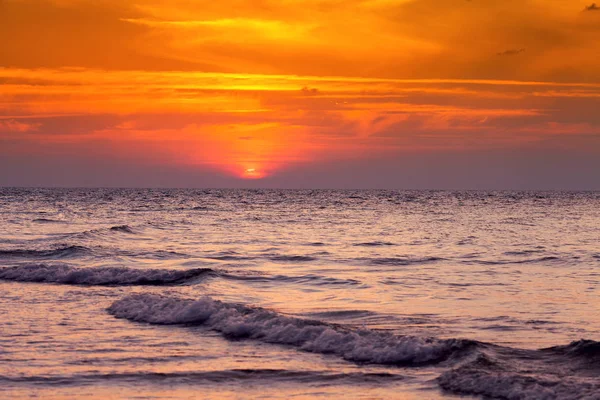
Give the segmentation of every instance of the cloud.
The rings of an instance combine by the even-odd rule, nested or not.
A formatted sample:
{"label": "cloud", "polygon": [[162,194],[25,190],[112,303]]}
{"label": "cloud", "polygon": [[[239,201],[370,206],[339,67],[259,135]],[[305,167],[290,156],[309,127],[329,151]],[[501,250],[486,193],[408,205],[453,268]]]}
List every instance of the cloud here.
{"label": "cloud", "polygon": [[[0,78],[9,83],[0,86],[8,106],[0,115],[0,158],[13,154],[34,155],[47,160],[49,152],[74,157],[81,154],[91,154],[111,160],[127,159],[130,164],[150,163],[168,166],[195,166],[200,169],[218,169],[227,174],[239,176],[250,169],[276,175],[293,165],[369,157],[394,158],[401,152],[449,152],[497,148],[516,149],[523,145],[570,146],[579,151],[592,149],[600,129],[600,84],[456,79],[387,79],[368,77],[233,74],[190,72],[110,71],[91,69],[8,69],[0,69]],[[40,91],[39,80],[49,83]],[[69,83],[80,83],[77,91]]]}
{"label": "cloud", "polygon": [[592,4],[586,7],[585,7],[584,11],[600,11],[600,7],[595,3],[592,3]]}
{"label": "cloud", "polygon": [[68,66],[93,67],[112,70],[128,69],[133,70],[195,70],[208,67],[201,62],[188,62],[174,59],[168,55],[154,55],[140,45],[153,33],[151,28],[138,24],[133,24],[126,19],[141,17],[140,11],[132,1],[97,0],[30,0],[0,1],[0,66],[33,68],[46,67],[54,68]]}
{"label": "cloud", "polygon": [[[570,81],[600,81],[600,73],[596,39],[600,27],[592,21],[572,17],[573,9],[557,1],[527,0],[507,0],[500,2],[486,2],[446,0],[347,0],[343,1],[261,0],[257,2],[226,0],[206,6],[207,1],[173,0],[125,0],[0,0],[0,66],[29,68],[76,66],[104,70],[155,71],[189,71],[323,76],[358,76],[380,78],[462,78]],[[497,62],[496,51],[503,55],[516,55],[520,49],[503,51],[507,43],[516,43],[527,50],[527,63],[512,67]],[[588,0],[578,6],[586,10],[597,11],[599,0]],[[330,94],[330,89],[319,85],[319,89]],[[541,2],[546,12],[538,13]]]}
{"label": "cloud", "polygon": [[498,56],[512,56],[517,55],[521,53],[525,52],[525,49],[523,48],[519,48],[521,49],[512,49],[506,50],[502,52],[497,53]]}
{"label": "cloud", "polygon": [[304,86],[301,90],[301,92],[305,95],[315,95],[319,94],[319,90],[316,88],[309,88],[308,86]]}
{"label": "cloud", "polygon": [[22,133],[34,131],[38,130],[41,125],[40,123],[32,123],[20,122],[11,118],[10,120],[0,120],[0,132],[15,132]]}

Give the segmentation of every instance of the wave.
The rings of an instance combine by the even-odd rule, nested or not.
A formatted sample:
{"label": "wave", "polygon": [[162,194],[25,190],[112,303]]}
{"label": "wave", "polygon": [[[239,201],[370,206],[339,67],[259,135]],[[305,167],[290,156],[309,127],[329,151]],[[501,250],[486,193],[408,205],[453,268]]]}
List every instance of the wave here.
{"label": "wave", "polygon": [[224,255],[217,255],[205,256],[205,258],[210,260],[227,261],[249,261],[257,259],[255,258],[257,257],[245,256],[239,256],[227,254],[222,254]]}
{"label": "wave", "polygon": [[503,253],[504,255],[513,256],[525,256],[538,253],[542,253],[546,250],[540,249],[532,249],[532,250],[512,251],[508,251]]}
{"label": "wave", "polygon": [[355,279],[342,279],[311,274],[300,276],[285,276],[279,275],[272,278],[272,280],[277,281],[289,282],[301,284],[308,283],[312,283],[316,285],[323,285],[325,286],[330,285],[349,286],[353,286],[362,285],[362,283]]}
{"label": "wave", "polygon": [[352,246],[361,247],[370,247],[389,246],[394,246],[395,244],[390,242],[378,241],[372,241],[374,242],[369,242],[357,243]]}
{"label": "wave", "polygon": [[114,226],[110,228],[110,231],[117,232],[132,234],[135,233],[132,228],[127,225],[121,225],[119,226]]}
{"label": "wave", "polygon": [[109,286],[126,285],[152,285],[156,286],[180,284],[190,282],[200,277],[205,276],[213,272],[211,269],[201,268],[185,270],[151,269],[135,269],[120,267],[77,268],[65,265],[22,265],[0,269],[0,280],[6,280],[22,282],[54,283],[67,284]]}
{"label": "wave", "polygon": [[403,257],[391,257],[387,258],[365,258],[357,260],[365,261],[370,264],[375,265],[379,265],[400,266],[420,264],[435,262],[445,260],[444,258],[434,257],[413,258]]}
{"label": "wave", "polygon": [[313,318],[338,319],[363,318],[378,315],[375,312],[366,310],[337,310],[335,311],[331,311],[313,312],[305,314],[306,315]]}
{"label": "wave", "polygon": [[544,371],[537,371],[527,368],[522,372],[513,370],[495,363],[485,358],[479,357],[476,361],[461,367],[444,372],[437,380],[442,389],[456,394],[481,396],[485,398],[492,398],[512,400],[535,400],[539,399],[554,400],[599,399],[600,387],[599,382],[582,377],[578,377],[549,374]]}
{"label": "wave", "polygon": [[38,218],[31,221],[35,223],[46,224],[61,224],[68,223],[65,221],[56,220],[44,218]]}
{"label": "wave", "polygon": [[534,259],[512,260],[503,260],[493,261],[483,260],[465,261],[465,263],[473,263],[485,265],[496,265],[519,264],[525,264],[542,262],[553,261],[557,261],[562,260],[558,257],[554,256],[544,256],[546,257],[532,258]]}
{"label": "wave", "polygon": [[174,251],[160,250],[156,250],[156,251],[136,253],[130,253],[131,256],[140,256],[145,257],[162,260],[163,259],[188,259],[192,257],[190,255]]}
{"label": "wave", "polygon": [[342,286],[353,286],[362,285],[363,283],[354,279],[343,279],[318,275],[313,274],[309,274],[298,276],[274,275],[273,276],[257,274],[241,273],[243,271],[239,271],[235,273],[223,272],[219,274],[222,278],[241,281],[258,282],[292,283],[303,284],[313,284],[321,286],[333,285]]}
{"label": "wave", "polygon": [[435,364],[464,353],[477,346],[477,342],[459,339],[440,339],[409,336],[400,336],[389,333],[370,330],[358,330],[322,322],[285,316],[265,309],[221,302],[207,297],[199,300],[193,300],[149,294],[134,294],[117,301],[108,308],[108,312],[118,318],[124,318],[132,321],[163,325],[202,325],[231,339],[252,339],[264,342],[291,346],[303,351],[324,354],[332,354],[356,363],[395,365],[420,365]]}
{"label": "wave", "polygon": [[84,255],[92,252],[88,247],[73,245],[50,250],[36,250],[22,249],[0,250],[0,257],[5,258],[65,258],[75,256]]}
{"label": "wave", "polygon": [[[253,274],[246,271],[235,271],[229,272],[221,270],[217,271],[209,268],[181,269],[140,269],[121,267],[106,267],[78,268],[63,264],[26,264],[9,267],[0,268],[0,280],[5,280],[25,282],[52,283],[83,285],[171,285],[192,282],[200,276],[209,275],[237,281],[306,284],[320,286],[355,286],[364,285],[360,281],[353,279],[343,279],[311,274],[295,276]],[[167,252],[163,258],[173,258],[171,254]]]}
{"label": "wave", "polygon": [[388,373],[364,373],[360,372],[338,373],[327,371],[302,371],[279,369],[232,369],[226,370],[195,372],[174,372],[170,373],[154,372],[126,373],[90,374],[63,376],[20,376],[16,377],[0,376],[0,382],[34,384],[42,385],[47,384],[55,386],[60,385],[82,385],[109,381],[113,383],[121,381],[129,382],[136,381],[148,381],[154,384],[166,383],[173,384],[231,383],[236,382],[260,382],[269,383],[274,381],[283,382],[300,382],[304,384],[316,383],[321,384],[363,384],[368,383],[382,384],[395,382],[405,379],[403,375]]}
{"label": "wave", "polygon": [[306,262],[315,261],[316,259],[315,257],[300,255],[274,255],[269,257],[270,260],[284,262]]}
{"label": "wave", "polygon": [[540,399],[600,399],[600,380],[597,375],[600,364],[600,343],[592,340],[579,340],[564,346],[558,346],[537,350],[523,350],[490,345],[485,351],[480,353],[472,360],[457,368],[444,372],[437,380],[441,388],[455,394],[480,396],[490,398],[527,400]]}
{"label": "wave", "polygon": [[576,357],[595,360],[596,361],[600,361],[600,343],[592,340],[585,340],[581,340],[572,342],[568,345],[564,346],[556,346],[548,348],[542,350],[563,354],[572,357]]}
{"label": "wave", "polygon": [[282,255],[270,254],[258,256],[248,256],[240,255],[234,252],[224,252],[219,254],[206,256],[204,257],[209,259],[223,261],[250,261],[254,260],[265,259],[278,262],[309,262],[317,260],[317,258],[311,256],[299,255]]}
{"label": "wave", "polygon": [[105,238],[107,234],[118,233],[135,234],[136,232],[134,229],[127,225],[119,225],[106,228],[102,228],[89,230],[81,232],[73,233],[65,235],[68,238]]}

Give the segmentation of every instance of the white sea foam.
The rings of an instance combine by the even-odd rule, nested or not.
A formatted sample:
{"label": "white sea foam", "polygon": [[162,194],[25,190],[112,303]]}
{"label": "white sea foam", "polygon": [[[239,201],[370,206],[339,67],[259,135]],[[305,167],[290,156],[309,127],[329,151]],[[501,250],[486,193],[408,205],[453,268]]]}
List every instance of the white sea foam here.
{"label": "white sea foam", "polygon": [[414,365],[440,362],[459,352],[474,346],[476,342],[452,339],[446,340],[398,335],[368,330],[354,330],[321,322],[289,317],[263,309],[225,303],[208,298],[192,300],[148,294],[135,294],[114,302],[107,310],[114,316],[140,322],[159,324],[201,324],[230,338],[245,338],[280,344],[293,346],[305,351],[324,354],[335,354],[347,360],[362,363],[368,363],[402,365]]}
{"label": "white sea foam", "polygon": [[22,265],[0,269],[0,279],[13,281],[92,285],[164,285],[182,283],[193,279],[211,272],[210,269],[171,270],[167,269],[136,269],[121,267],[78,268],[66,265],[32,264],[34,265]]}

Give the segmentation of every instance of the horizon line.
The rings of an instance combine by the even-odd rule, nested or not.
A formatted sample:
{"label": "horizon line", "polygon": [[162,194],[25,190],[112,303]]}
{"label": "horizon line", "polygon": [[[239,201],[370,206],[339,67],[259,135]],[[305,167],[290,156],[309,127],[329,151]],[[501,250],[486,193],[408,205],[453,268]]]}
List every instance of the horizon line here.
{"label": "horizon line", "polygon": [[590,189],[567,189],[563,188],[547,189],[540,188],[522,189],[508,188],[500,189],[454,188],[452,189],[442,188],[350,188],[298,187],[231,187],[171,187],[149,186],[6,186],[0,185],[0,189],[89,189],[96,190],[103,189],[116,190],[120,189],[131,190],[266,190],[276,190],[299,191],[310,190],[333,191],[427,191],[450,192],[458,192],[462,191],[471,192],[551,192],[600,192],[600,188]]}

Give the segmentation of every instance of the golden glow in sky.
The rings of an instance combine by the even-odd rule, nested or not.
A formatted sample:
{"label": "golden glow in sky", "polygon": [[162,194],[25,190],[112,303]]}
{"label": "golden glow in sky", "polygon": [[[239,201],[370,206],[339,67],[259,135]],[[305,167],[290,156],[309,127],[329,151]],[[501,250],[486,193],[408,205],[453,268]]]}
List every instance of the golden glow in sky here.
{"label": "golden glow in sky", "polygon": [[336,164],[356,160],[398,158],[405,154],[430,154],[515,149],[599,152],[600,118],[600,13],[586,1],[570,0],[469,1],[431,0],[272,1],[108,0],[1,0],[0,13],[0,154],[38,158],[81,154],[145,165],[181,166],[203,169],[245,179],[260,179],[280,174],[291,168],[318,163]]}

